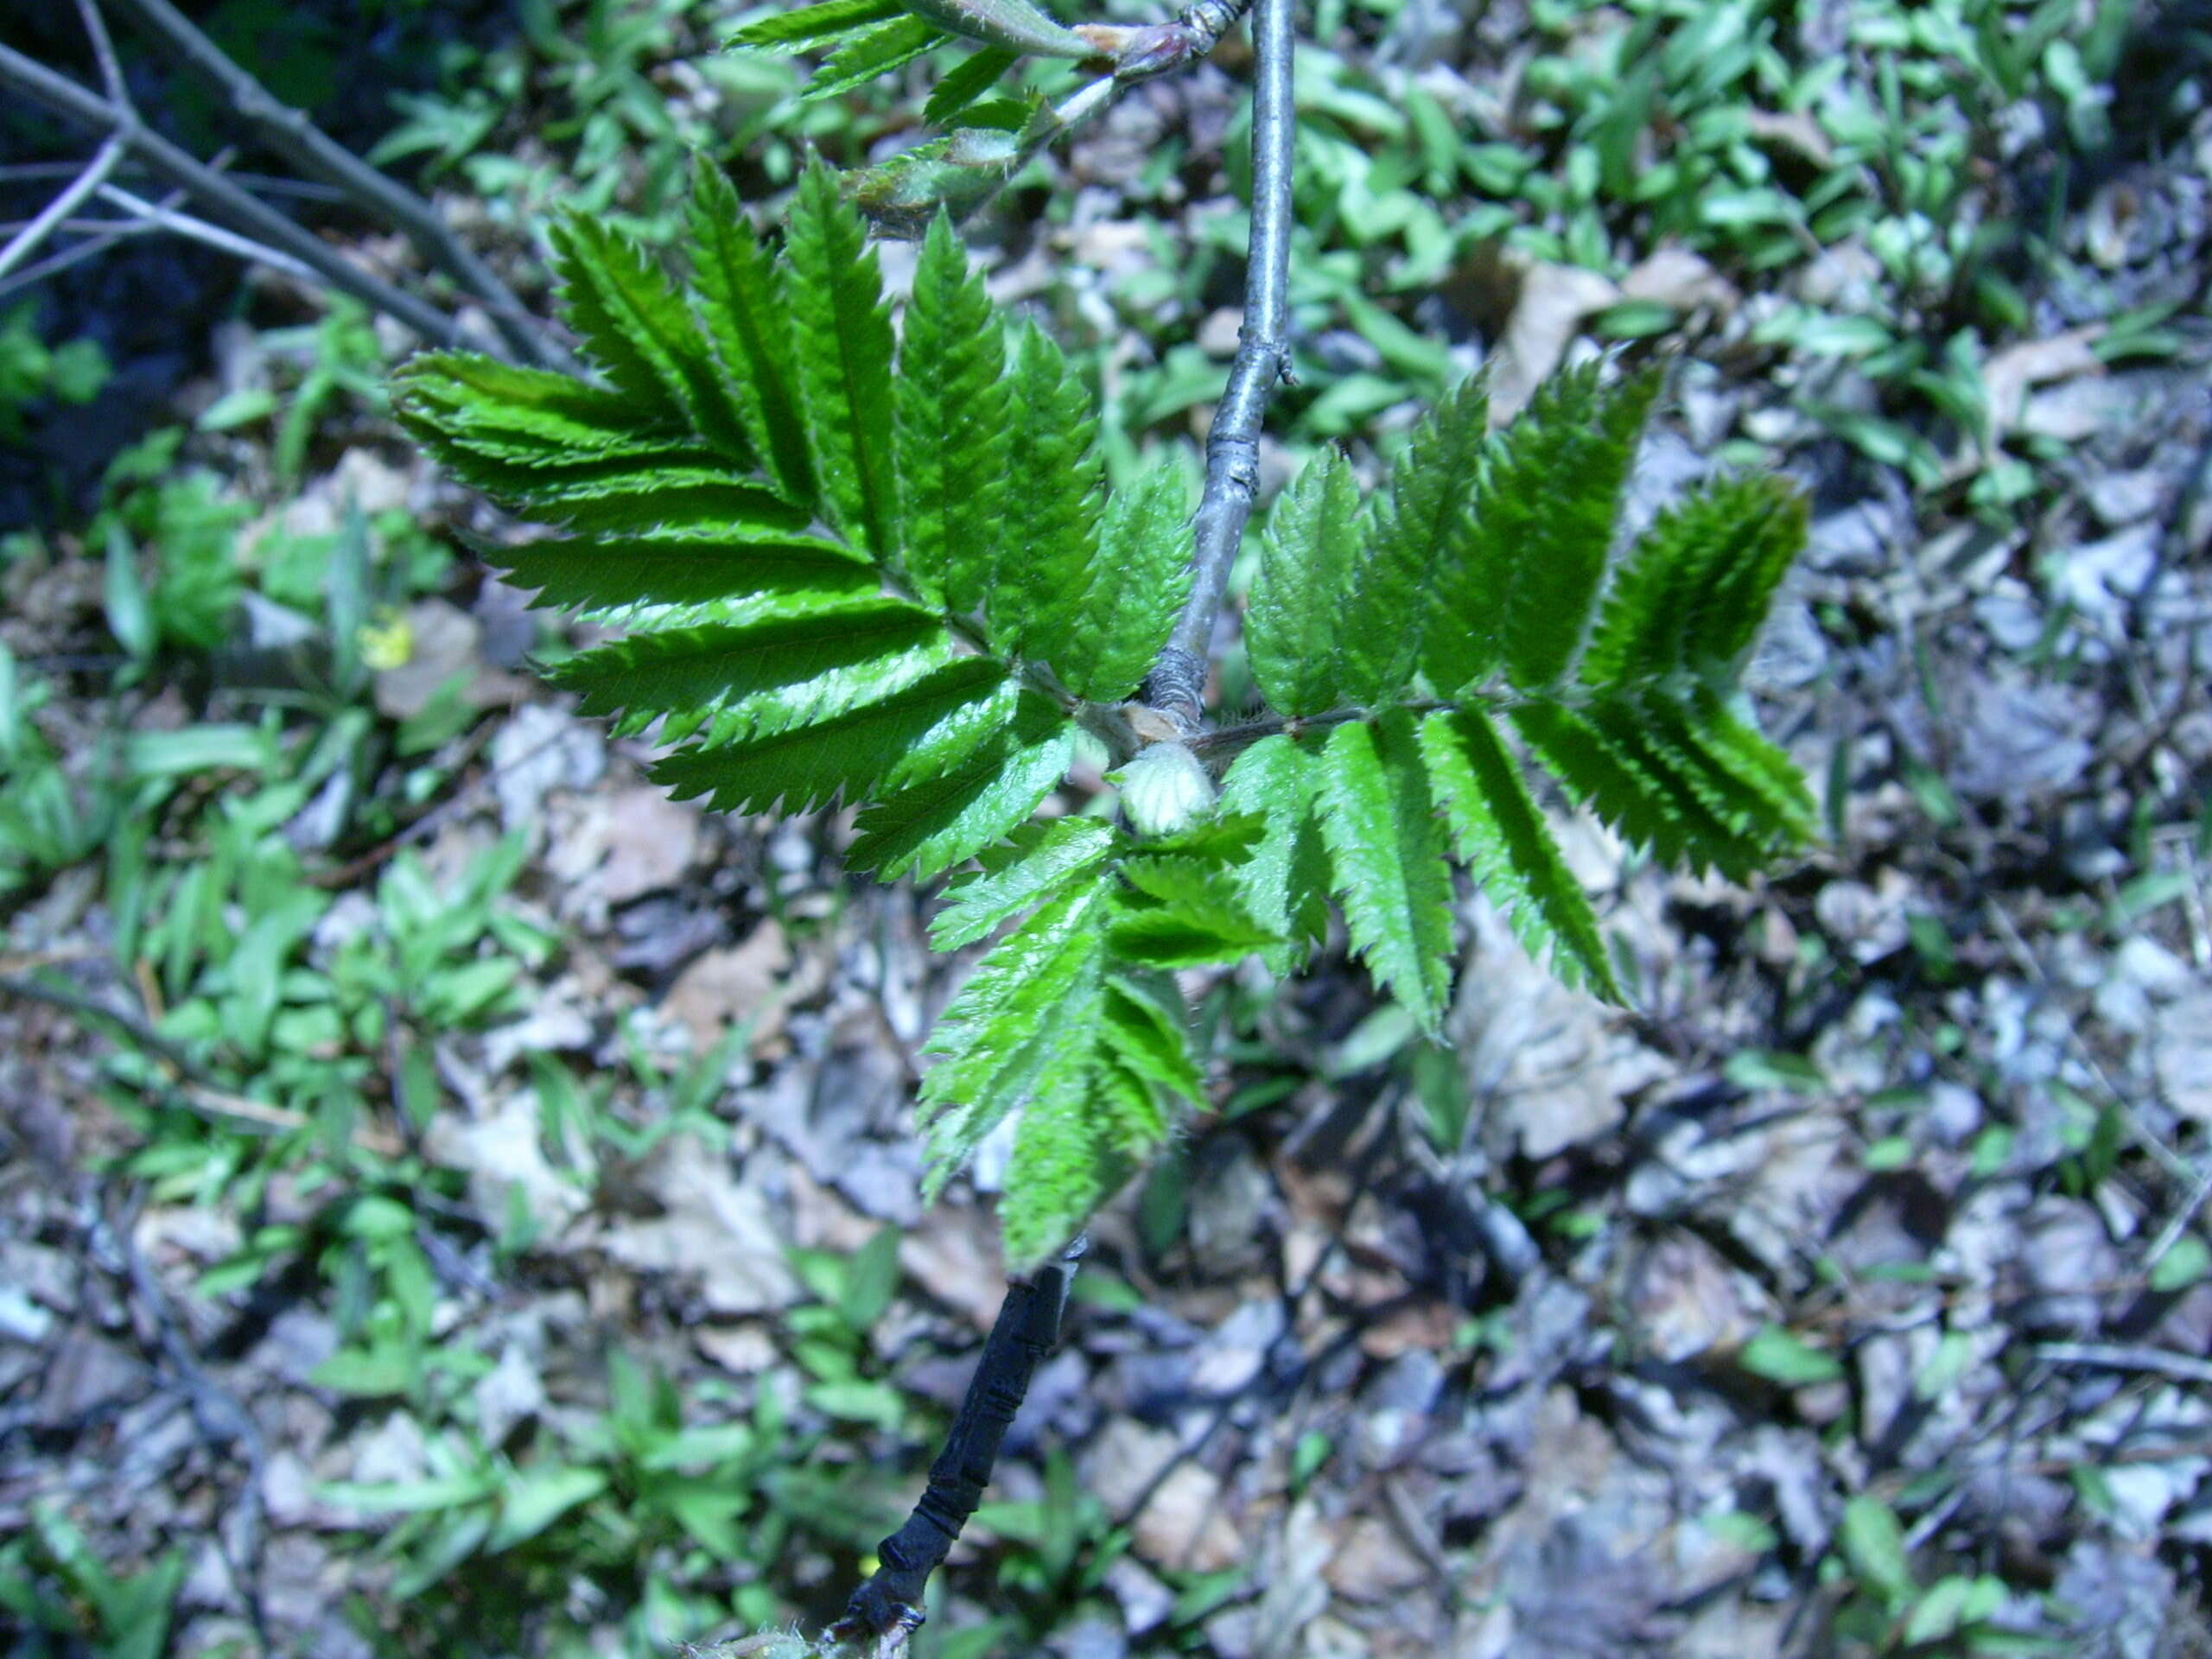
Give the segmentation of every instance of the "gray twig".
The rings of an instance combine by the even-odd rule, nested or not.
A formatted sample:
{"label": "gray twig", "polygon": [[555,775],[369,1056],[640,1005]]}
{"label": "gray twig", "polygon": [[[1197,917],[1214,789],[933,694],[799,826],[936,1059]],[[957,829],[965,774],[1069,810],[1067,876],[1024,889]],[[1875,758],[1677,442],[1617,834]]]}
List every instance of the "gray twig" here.
{"label": "gray twig", "polygon": [[184,190],[213,217],[241,233],[299,259],[327,283],[398,320],[428,340],[443,346],[470,344],[455,320],[356,266],[296,223],[257,200],[231,181],[143,125],[130,105],[97,93],[10,48],[0,46],[0,87],[10,88],[67,121],[109,131],[156,174]]}
{"label": "gray twig", "polygon": [[457,238],[429,202],[361,160],[323,133],[303,112],[283,104],[169,3],[169,0],[112,0],[176,53],[187,68],[229,99],[232,111],[271,149],[303,174],[336,188],[348,198],[401,230],[429,264],[449,276],[461,288],[483,303],[503,338],[518,357],[543,366],[570,369],[574,362],[492,270]]}
{"label": "gray twig", "polygon": [[1194,522],[1192,591],[1146,685],[1144,700],[1194,733],[1202,723],[1204,689],[1215,620],[1224,596],[1228,573],[1251,512],[1258,481],[1258,438],[1273,387],[1291,378],[1287,327],[1294,125],[1293,85],[1294,44],[1290,0],[1257,0],[1251,16],[1256,63],[1253,131],[1252,221],[1249,245],[1245,306],[1238,350],[1207,439],[1207,480]]}
{"label": "gray twig", "polygon": [[2212,1362],[2147,1344],[2116,1344],[2071,1342],[2048,1342],[2037,1344],[2032,1351],[2037,1358],[2056,1364],[2077,1364],[2123,1371],[2137,1371],[2161,1375],[2177,1381],[2212,1386]]}
{"label": "gray twig", "polygon": [[0,276],[16,267],[68,220],[78,207],[102,188],[125,153],[127,147],[119,135],[111,135],[77,177],[0,251]]}
{"label": "gray twig", "polygon": [[260,264],[311,283],[318,274],[302,261],[169,206],[149,200],[118,186],[107,185],[99,191],[103,199],[123,209],[130,217],[130,234],[153,229],[196,240],[243,260]]}

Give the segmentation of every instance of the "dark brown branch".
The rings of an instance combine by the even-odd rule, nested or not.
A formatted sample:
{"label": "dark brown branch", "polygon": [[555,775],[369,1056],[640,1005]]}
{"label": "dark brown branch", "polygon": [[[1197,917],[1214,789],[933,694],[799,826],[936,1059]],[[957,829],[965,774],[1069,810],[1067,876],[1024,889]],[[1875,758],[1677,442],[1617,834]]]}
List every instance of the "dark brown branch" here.
{"label": "dark brown branch", "polygon": [[880,1544],[879,1570],[854,1592],[844,1616],[829,1633],[836,1641],[888,1640],[893,1651],[923,1621],[922,1604],[928,1576],[943,1562],[987,1487],[1001,1443],[1024,1398],[1036,1366],[1056,1342],[1069,1287],[1086,1242],[1079,1236],[1058,1262],[1039,1270],[1030,1282],[1011,1284],[941,1453],[931,1467],[925,1492],[905,1524]]}

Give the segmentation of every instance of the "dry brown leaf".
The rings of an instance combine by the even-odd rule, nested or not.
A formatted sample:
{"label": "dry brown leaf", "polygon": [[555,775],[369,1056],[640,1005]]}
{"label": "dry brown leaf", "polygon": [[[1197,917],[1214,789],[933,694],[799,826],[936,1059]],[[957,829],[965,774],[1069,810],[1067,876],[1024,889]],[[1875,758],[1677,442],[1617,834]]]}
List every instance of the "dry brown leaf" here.
{"label": "dry brown leaf", "polygon": [[639,1184],[662,1212],[647,1219],[612,1218],[596,1226],[594,1242],[608,1257],[637,1271],[698,1276],[703,1302],[715,1313],[728,1316],[756,1314],[784,1307],[798,1299],[799,1287],[785,1257],[785,1226],[760,1188],[734,1177],[728,1155],[705,1147],[694,1135],[679,1135],[661,1142],[639,1173]]}
{"label": "dry brown leaf", "polygon": [[607,803],[609,822],[607,860],[592,879],[606,904],[621,905],[646,893],[677,885],[696,857],[700,839],[700,810],[696,804],[676,802],[657,787],[638,786],[617,791]]}
{"label": "dry brown leaf", "polygon": [[524,682],[481,661],[478,648],[482,627],[474,618],[442,600],[429,599],[412,605],[404,615],[410,654],[405,663],[377,672],[372,687],[378,711],[391,720],[407,720],[422,713],[449,679],[465,673],[461,696],[472,707],[487,708],[518,700],[524,690]]}
{"label": "dry brown leaf", "polygon": [[1427,1584],[1431,1570],[1401,1537],[1395,1528],[1379,1516],[1363,1516],[1351,1518],[1341,1529],[1335,1554],[1323,1572],[1328,1583],[1349,1601],[1377,1602]]}
{"label": "dry brown leaf", "polygon": [[1622,291],[1605,276],[1578,267],[1536,261],[1523,269],[1517,300],[1491,361],[1489,419],[1493,429],[1507,423],[1524,406],[1537,386],[1557,367],[1586,316],[1618,301]]}
{"label": "dry brown leaf", "polygon": [[1688,312],[1709,304],[1725,316],[1740,302],[1740,292],[1709,263],[1690,249],[1676,246],[1662,247],[1645,257],[1623,278],[1619,291],[1622,300],[1649,300]]}
{"label": "dry brown leaf", "polygon": [[1170,1431],[1149,1429],[1130,1419],[1119,1417],[1109,1424],[1092,1449],[1089,1466],[1090,1486],[1116,1519],[1127,1519],[1157,1477],[1160,1481],[1131,1523],[1135,1554],[1158,1566],[1183,1571],[1213,1572],[1235,1565],[1246,1557],[1244,1542],[1223,1508],[1220,1478],[1190,1459],[1179,1456],[1177,1437]]}
{"label": "dry brown leaf", "polygon": [[2082,376],[2102,376],[2105,365],[2090,347],[2106,329],[2100,321],[2041,340],[2018,342],[1993,353],[1983,365],[1981,376],[1991,422],[1993,442],[2000,442],[2010,431],[2028,427],[2027,391],[2031,388]]}
{"label": "dry brown leaf", "polygon": [[767,919],[741,944],[705,952],[683,970],[664,998],[664,1011],[690,1032],[696,1053],[709,1053],[732,1024],[752,1020],[751,1041],[756,1048],[779,1027],[792,957],[779,925]]}

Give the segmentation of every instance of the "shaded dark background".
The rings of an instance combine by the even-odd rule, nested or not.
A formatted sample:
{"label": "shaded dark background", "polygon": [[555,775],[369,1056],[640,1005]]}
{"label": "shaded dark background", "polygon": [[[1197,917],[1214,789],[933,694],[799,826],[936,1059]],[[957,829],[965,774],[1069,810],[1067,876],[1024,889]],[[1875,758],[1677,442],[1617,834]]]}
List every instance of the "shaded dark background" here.
{"label": "shaded dark background", "polygon": [[[51,345],[89,336],[105,351],[113,372],[99,397],[80,408],[47,402],[27,410],[24,442],[0,448],[0,532],[70,524],[92,511],[100,474],[117,451],[167,418],[167,403],[181,383],[208,367],[213,325],[245,307],[247,270],[238,260],[182,237],[137,234],[29,289],[0,296],[0,315],[31,303],[41,334]],[[487,49],[518,31],[512,0],[182,0],[179,8],[278,97],[308,111],[326,133],[360,154],[397,123],[390,101],[394,92],[435,88],[448,48],[462,43]],[[232,172],[290,177],[290,168],[255,144],[209,92],[117,12],[108,23],[141,119],[202,160],[235,144]],[[101,80],[74,3],[47,0],[35,6],[0,6],[0,41],[97,89]],[[86,162],[103,135],[65,123],[13,95],[0,98],[0,164]],[[29,219],[69,181],[64,176],[0,180],[0,222]],[[357,209],[290,194],[268,198],[310,226],[361,227]],[[126,165],[117,181],[158,200],[159,182]],[[68,243],[57,238],[33,257],[35,264]]]}

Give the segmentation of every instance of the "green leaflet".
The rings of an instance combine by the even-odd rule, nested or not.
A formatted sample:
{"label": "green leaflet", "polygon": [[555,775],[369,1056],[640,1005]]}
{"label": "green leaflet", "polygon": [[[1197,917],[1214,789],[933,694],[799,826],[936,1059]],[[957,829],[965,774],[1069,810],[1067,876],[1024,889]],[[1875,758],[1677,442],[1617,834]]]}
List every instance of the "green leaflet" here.
{"label": "green leaflet", "polygon": [[649,454],[682,439],[681,429],[670,424],[657,398],[645,405],[618,390],[598,387],[553,372],[512,365],[479,353],[442,350],[417,355],[394,374],[398,412],[414,435],[433,447],[451,443],[523,464],[560,468],[614,454]]}
{"label": "green leaflet", "polygon": [[1410,715],[1395,710],[1373,722],[1349,721],[1332,732],[1323,752],[1319,791],[1320,825],[1351,944],[1381,985],[1404,1003],[1427,1034],[1437,1035],[1449,996],[1452,899],[1451,879]]}
{"label": "green leaflet", "polygon": [[1428,715],[1420,727],[1420,746],[1433,789],[1456,842],[1456,853],[1534,956],[1550,944],[1554,970],[1569,983],[1584,983],[1614,1002],[1623,1001],[1592,911],[1558,848],[1515,762],[1479,709]]}
{"label": "green leaflet", "polygon": [[908,10],[944,29],[1006,50],[1035,55],[1078,60],[1096,56],[1098,49],[1025,0],[906,0]]}
{"label": "green leaflet", "polygon": [[1809,797],[1784,756],[1713,702],[1686,707],[1662,696],[1600,698],[1579,713],[1543,702],[1515,709],[1514,722],[1543,760],[1575,794],[1630,842],[1649,847],[1662,861],[1701,870],[1716,867],[1732,880],[1746,880],[1764,860],[1808,839],[1814,821]]}
{"label": "green leaflet", "polygon": [[780,537],[804,529],[808,518],[766,488],[702,467],[664,465],[634,467],[581,480],[539,481],[505,491],[488,484],[481,487],[501,499],[528,502],[531,517],[577,531],[654,536],[667,542],[687,537],[719,541]]}
{"label": "green leaflet", "polygon": [[567,315],[591,354],[621,392],[648,406],[658,407],[744,468],[751,460],[751,446],[685,302],[659,266],[635,245],[594,220],[576,214],[554,226],[552,238],[567,300]]}
{"label": "green leaflet", "polygon": [[1433,642],[1426,663],[1439,690],[1455,691],[1500,658],[1515,684],[1533,690],[1549,685],[1563,673],[1582,639],[1603,578],[1612,527],[1637,442],[1659,383],[1656,372],[1646,371],[1606,390],[1599,385],[1602,365],[1596,362],[1556,375],[1540,388],[1520,418],[1498,435],[1475,512],[1473,533],[1466,554],[1446,587],[1445,607],[1452,624],[1432,640],[1493,638],[1496,647],[1458,655]]}
{"label": "green leaflet", "polygon": [[1074,728],[1056,707],[1033,694],[1022,695],[1013,725],[957,768],[912,786],[860,814],[848,859],[856,868],[873,869],[882,880],[909,873],[925,880],[989,847],[1026,823],[1043,798],[1063,781],[1074,757]]}
{"label": "green leaflet", "polygon": [[671,628],[635,634],[569,659],[550,672],[554,683],[582,693],[583,711],[595,715],[633,709],[643,722],[661,713],[716,714],[715,741],[723,741],[807,726],[901,691],[950,659],[950,645],[934,613],[906,601],[873,594],[816,610],[769,615],[741,623]]}
{"label": "green leaflet", "polygon": [[1020,487],[1007,491],[999,574],[992,598],[1011,600],[1011,615],[994,612],[988,620],[994,645],[1002,650],[1015,647],[1033,659],[1055,663],[1080,653],[1081,603],[1096,559],[1103,467],[1093,443],[1097,426],[1089,396],[1056,344],[1033,325],[1025,324],[1015,352],[1011,390],[1014,447],[1022,471]]}
{"label": "green leaflet", "polygon": [[1415,425],[1404,458],[1376,504],[1357,576],[1338,601],[1344,611],[1338,654],[1342,696],[1354,704],[1378,707],[1408,687],[1433,620],[1448,635],[1459,618],[1438,606],[1439,589],[1447,590],[1466,562],[1487,436],[1487,378],[1480,375],[1464,382]]}
{"label": "green leaflet", "polygon": [[1345,632],[1344,601],[1359,556],[1360,504],[1357,481],[1343,455],[1328,448],[1301,471],[1273,507],[1245,619],[1245,636],[1253,672],[1270,707],[1287,715],[1303,716],[1326,713],[1347,699],[1338,667],[1338,651]]}
{"label": "green leaflet", "polygon": [[1017,171],[1067,128],[1047,102],[1033,92],[1028,105],[1002,99],[973,111],[973,124],[900,153],[852,175],[851,197],[881,235],[909,239],[918,238],[941,209],[962,219],[982,206]]}
{"label": "green leaflet", "polygon": [[[1023,962],[1058,995],[1052,1004],[1000,1005],[999,1020],[1027,1019],[1029,1027],[991,1081],[1018,1097],[1021,1109],[1001,1201],[1001,1226],[1010,1268],[1024,1272],[1055,1253],[1166,1138],[1174,1103],[1194,1097],[1201,1082],[1178,997],[1155,977],[1099,972],[1096,962],[1068,951]],[[963,1121],[957,1132],[969,1150],[981,1139],[975,1121]],[[1040,1021],[1039,1006],[1053,1010]]]}
{"label": "green leaflet", "polygon": [[1053,658],[1061,679],[1077,695],[1099,702],[1117,702],[1133,694],[1166,641],[1192,584],[1187,494],[1181,469],[1171,464],[1160,467],[1108,499],[1095,556],[1067,646]]}
{"label": "green leaflet", "polygon": [[[1123,1068],[1173,1098],[1197,1107],[1205,1098],[1205,1081],[1193,1052],[1188,1011],[1171,977],[1158,974],[1115,974],[1108,978],[1102,1013],[1101,1038]],[[1155,1141],[1165,1135],[1168,1122],[1163,1114],[1154,1122],[1140,1126]]]}
{"label": "green leaflet", "polygon": [[477,550],[487,562],[508,571],[514,585],[538,592],[537,605],[610,612],[637,604],[695,606],[716,601],[773,598],[781,607],[802,610],[878,591],[879,577],[868,561],[837,542],[801,535],[748,539],[570,537],[508,546],[485,543]]}
{"label": "green leaflet", "polygon": [[1805,499],[1782,480],[1760,478],[1711,483],[1656,518],[1628,555],[1607,597],[1600,623],[1578,671],[1584,685],[1616,689],[1639,681],[1657,681],[1687,670],[1704,676],[1732,673],[1767,613],[1777,585],[1804,544],[1808,528]]}
{"label": "green leaflet", "polygon": [[1097,867],[1114,849],[1117,837],[1109,823],[1093,818],[1067,818],[1027,825],[1012,833],[1011,845],[982,853],[979,869],[955,880],[930,927],[932,947],[948,951],[982,938],[1014,916],[1041,903],[1046,896]]}
{"label": "green leaflet", "polygon": [[827,62],[817,70],[801,93],[802,101],[817,101],[862,86],[917,59],[948,40],[946,33],[921,18],[906,15],[845,39]]}
{"label": "green leaflet", "polygon": [[811,500],[815,486],[798,387],[791,316],[781,274],[758,242],[735,191],[725,176],[702,156],[695,168],[693,194],[688,207],[696,296],[726,386],[751,444],[781,493],[793,501]]}
{"label": "green leaflet", "polygon": [[873,250],[867,250],[861,218],[839,196],[835,174],[817,158],[807,168],[793,206],[785,251],[794,275],[789,304],[796,329],[798,380],[808,422],[815,474],[833,523],[846,537],[887,563],[898,556],[899,498],[893,449],[892,331]]}
{"label": "green leaflet", "polygon": [[963,615],[980,612],[994,581],[1014,446],[1008,425],[1002,329],[980,278],[969,273],[966,252],[941,213],[925,238],[906,316],[898,397],[897,453],[905,486],[906,569],[918,594]]}
{"label": "green leaflet", "polygon": [[1224,817],[1249,814],[1263,825],[1263,835],[1238,873],[1247,907],[1262,926],[1289,941],[1289,945],[1262,953],[1273,970],[1284,974],[1304,957],[1306,948],[1327,936],[1330,878],[1327,854],[1315,811],[1322,779],[1321,743],[1277,734],[1262,739],[1241,753],[1224,779],[1217,811]]}
{"label": "green leaflet", "polygon": [[814,45],[907,14],[903,0],[824,0],[818,3],[773,15],[733,32],[725,41],[726,49],[795,48]]}
{"label": "green leaflet", "polygon": [[995,46],[974,54],[944,75],[930,95],[924,110],[925,123],[940,127],[978,100],[1019,62],[1019,54]]}
{"label": "green leaflet", "polygon": [[1101,1008],[1104,941],[1098,914],[1109,899],[1103,885],[1079,886],[1044,905],[988,951],[937,1022],[925,1051],[944,1057],[923,1078],[920,1102],[928,1118],[929,1171],[925,1187],[933,1197],[988,1132],[1058,1066],[1065,1086],[1065,1068],[1084,1069]]}
{"label": "green leaflet", "polygon": [[1156,969],[1236,963],[1245,956],[1283,943],[1249,913],[1235,874],[1205,858],[1132,855],[1123,861],[1122,872],[1130,887],[1122,893],[1107,937],[1115,954],[1122,960]]}
{"label": "green leaflet", "polygon": [[1109,1140],[1109,1126],[1148,1104],[1143,1085],[1123,1074],[1070,1064],[1025,1110],[1007,1166],[1001,1206],[1001,1229],[1009,1271],[1031,1271],[1054,1255],[1133,1173],[1134,1165]]}
{"label": "green leaflet", "polygon": [[1015,692],[1002,667],[987,659],[967,658],[948,664],[893,696],[821,723],[728,746],[683,750],[657,763],[652,774],[683,799],[704,794],[716,810],[796,812],[815,810],[842,795],[849,801],[866,799],[880,785],[894,788],[951,771],[1003,728],[1013,716]]}

